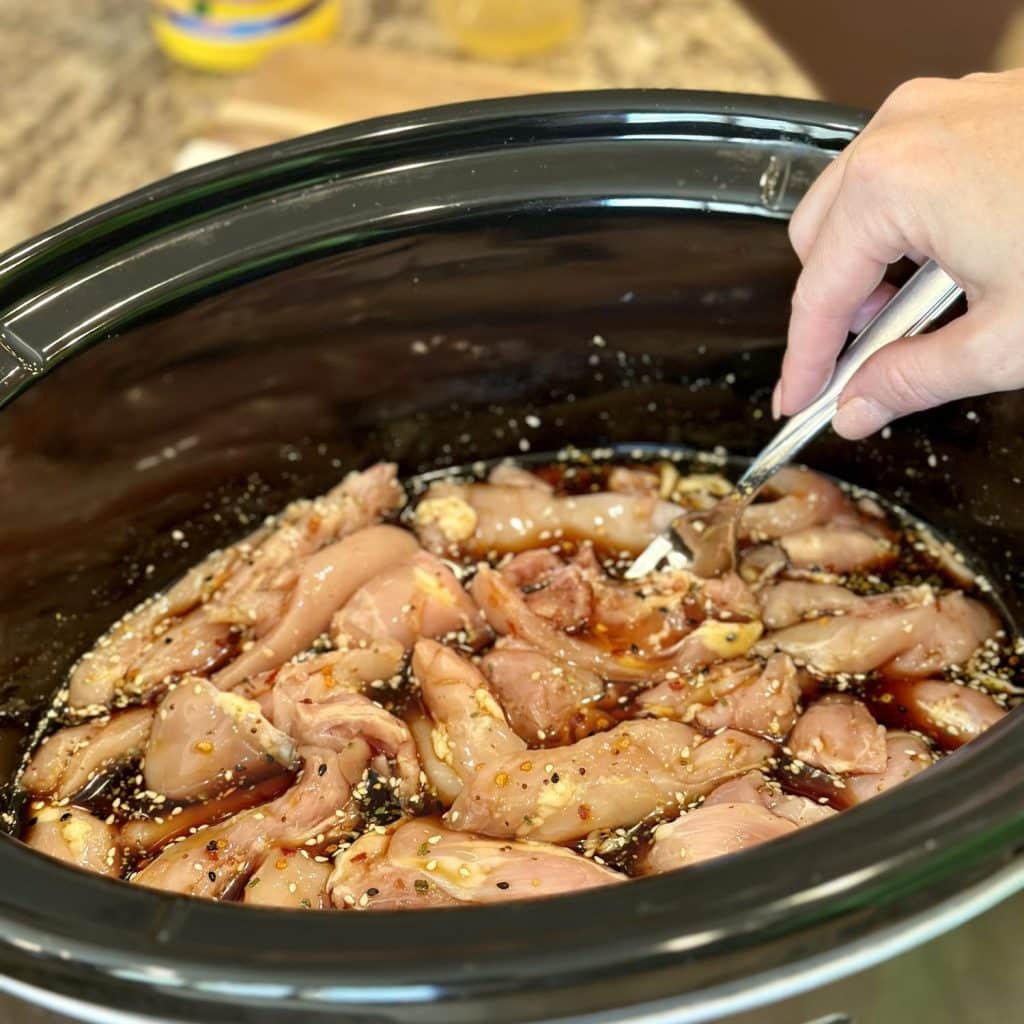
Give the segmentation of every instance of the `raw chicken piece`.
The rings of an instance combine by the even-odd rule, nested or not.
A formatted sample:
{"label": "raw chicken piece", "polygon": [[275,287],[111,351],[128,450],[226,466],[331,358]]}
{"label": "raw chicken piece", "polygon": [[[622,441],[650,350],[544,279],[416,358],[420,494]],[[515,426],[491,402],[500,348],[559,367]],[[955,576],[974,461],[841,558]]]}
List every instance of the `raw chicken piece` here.
{"label": "raw chicken piece", "polygon": [[758,601],[745,581],[735,573],[729,572],[713,579],[699,580],[698,600],[706,617],[725,620],[758,620],[760,616]]}
{"label": "raw chicken piece", "polygon": [[215,675],[215,682],[222,688],[231,688],[249,676],[271,669],[307,648],[327,628],[333,614],[366,582],[408,558],[416,549],[415,541],[406,531],[390,526],[372,526],[359,531],[305,559],[295,577],[286,602],[272,622],[268,632],[256,638],[253,647]]}
{"label": "raw chicken piece", "polygon": [[118,877],[121,869],[122,853],[119,844],[117,826],[110,825],[79,808],[71,806],[47,806],[33,812],[32,822],[23,840],[38,851],[81,868],[112,877]]}
{"label": "raw chicken piece", "polygon": [[451,570],[435,556],[419,551],[406,562],[395,566],[370,579],[345,604],[332,620],[331,632],[334,637],[345,637],[354,644],[375,642],[386,638],[393,639],[409,650],[419,637],[441,637],[458,634],[467,646],[476,647],[487,639],[487,628],[482,616]]}
{"label": "raw chicken piece", "polygon": [[526,604],[534,613],[543,617],[559,630],[578,631],[589,626],[593,610],[593,591],[576,565],[563,565],[525,595]]}
{"label": "raw chicken piece", "polygon": [[669,652],[701,622],[708,619],[745,622],[759,618],[758,603],[747,585],[736,574],[727,574],[719,578],[703,579],[683,570],[663,570],[637,582],[627,583],[612,579],[604,572],[591,546],[583,545],[572,562],[580,568],[592,589],[593,597],[591,617],[594,632],[609,648],[637,650],[644,656],[662,656]]}
{"label": "raw chicken piece", "polygon": [[627,666],[589,643],[563,633],[542,617],[531,611],[520,593],[503,579],[501,575],[485,566],[481,566],[471,585],[471,593],[493,629],[502,636],[511,634],[557,661],[569,662],[601,676],[617,679],[646,679],[647,672],[644,666]]}
{"label": "raw chicken piece", "polygon": [[769,801],[768,806],[772,812],[799,827],[803,827],[821,821],[838,813],[834,808],[817,802],[801,795],[788,793],[781,793]]}
{"label": "raw chicken piece", "polygon": [[535,548],[514,555],[501,565],[500,574],[508,583],[528,593],[542,585],[554,573],[565,566],[566,562],[553,551],[547,548]]}
{"label": "raw chicken piece", "polygon": [[191,830],[214,824],[240,812],[267,802],[283,794],[291,785],[293,777],[286,774],[276,774],[253,785],[234,789],[218,797],[188,806],[171,809],[162,808],[163,813],[151,818],[130,820],[122,824],[121,837],[125,850],[140,854],[153,855],[170,841],[189,834]]}
{"label": "raw chicken piece", "polygon": [[638,706],[648,714],[696,723],[702,730],[710,732],[729,727],[781,740],[793,727],[797,718],[797,706],[802,694],[797,669],[787,655],[773,655],[764,666],[742,659],[724,662],[687,679],[669,680],[641,693],[637,700]]}
{"label": "raw chicken piece", "polygon": [[353,790],[372,760],[372,752],[365,740],[355,738],[339,752],[309,748],[300,750],[304,766],[298,782],[283,795],[270,803],[241,813],[165,847],[159,855],[131,878],[137,884],[184,894],[217,899],[237,895],[248,876],[274,846],[303,847],[307,839],[314,839],[317,845],[352,828],[358,822],[358,811],[351,799]]}
{"label": "raw chicken piece", "polygon": [[609,472],[607,484],[609,490],[616,493],[626,494],[659,496],[661,489],[661,475],[657,472],[645,469],[629,469],[624,467],[616,466]]}
{"label": "raw chicken piece", "polygon": [[[326,575],[331,560],[309,564],[320,550],[376,521],[382,514],[398,507],[404,499],[392,464],[380,464],[362,473],[349,474],[336,489],[317,499],[293,502],[275,521],[227,549],[212,553],[173,587],[124,616],[73,669],[70,682],[70,706],[109,705],[116,695],[141,697],[184,674],[210,675],[236,658],[249,640],[259,641],[256,650],[240,660],[254,665],[267,643],[275,646],[286,639],[277,620],[289,620],[284,632],[295,631],[294,612],[298,612],[312,624],[310,607],[319,591],[331,589]],[[309,639],[322,631],[339,600]],[[234,682],[260,669],[248,667]],[[283,656],[280,661],[307,645],[308,641]]]}
{"label": "raw chicken piece", "polygon": [[142,699],[175,677],[186,673],[209,674],[236,656],[240,640],[232,632],[228,623],[208,620],[204,609],[214,592],[238,571],[242,561],[239,551],[233,548],[220,552],[214,552],[165,593],[149,600],[126,615],[82,657],[71,673],[69,701],[72,708],[106,707],[123,694],[125,699]]}
{"label": "raw chicken piece", "polygon": [[793,567],[805,569],[820,569],[840,574],[879,568],[891,562],[896,557],[897,549],[889,538],[877,532],[871,532],[859,524],[834,524],[811,527],[785,535],[778,542]]}
{"label": "raw chicken piece", "polygon": [[20,784],[27,792],[51,795],[57,799],[73,796],[82,791],[91,780],[117,764],[137,759],[145,748],[153,719],[153,710],[139,708],[116,713],[106,719],[60,729],[45,740],[36,750],[20,778]]}
{"label": "raw chicken piece", "polygon": [[259,704],[227,691],[221,691],[207,681],[194,677],[187,677],[167,693],[158,707],[145,753],[144,776],[148,788],[175,801],[191,801],[211,796],[233,785],[257,782],[269,775],[297,767],[294,743],[290,736],[274,727],[264,716]]}
{"label": "raw chicken piece", "polygon": [[334,692],[360,693],[397,684],[406,651],[397,641],[385,638],[354,647],[344,646],[314,656],[302,655],[271,671],[251,677],[232,689],[238,695],[260,701],[266,714],[270,709],[272,688],[279,685],[286,689],[305,688],[308,698],[317,701],[326,699]]}
{"label": "raw chicken piece", "polygon": [[821,804],[803,796],[785,792],[778,783],[770,781],[759,771],[753,771],[716,787],[707,797],[702,806],[709,807],[724,803],[756,803],[798,827],[804,827],[835,815],[837,811],[827,805]]}
{"label": "raw chicken piece", "polygon": [[416,745],[421,765],[428,784],[434,795],[447,809],[462,790],[462,781],[457,773],[437,755],[433,744],[434,723],[421,707],[417,706],[407,712],[405,718]]}
{"label": "raw chicken piece", "polygon": [[702,861],[741,851],[797,830],[795,825],[758,804],[741,802],[705,805],[685,813],[673,821],[658,826],[654,831],[651,844],[638,860],[637,868],[642,875],[659,874]]}
{"label": "raw chicken piece", "polygon": [[650,540],[682,512],[678,506],[647,496],[623,495],[606,492],[576,496],[555,496],[533,487],[486,484],[459,484],[446,482],[432,484],[415,510],[415,528],[425,548],[438,555],[483,557],[491,552],[503,553],[521,551],[563,539],[591,541],[615,553],[639,553]]}
{"label": "raw chicken piece", "polygon": [[810,706],[799,719],[789,737],[788,744],[795,758],[832,774],[856,773],[860,774],[882,772],[886,766],[886,730],[876,722],[864,704],[843,694],[830,694]]}
{"label": "raw chicken piece", "polygon": [[978,648],[998,631],[1000,624],[992,610],[978,601],[955,591],[938,596],[931,615],[924,615],[913,631],[914,643],[894,658],[885,668],[887,672],[907,676],[925,676],[940,672],[951,666],[966,663]]}
{"label": "raw chicken piece", "polygon": [[788,559],[778,543],[764,543],[743,549],[738,555],[738,575],[749,585],[762,587],[782,573],[788,566]]}
{"label": "raw chicken piece", "polygon": [[[523,591],[523,599],[530,610],[561,630],[579,630],[589,625],[594,609],[594,591],[588,578],[591,574],[576,562],[566,563],[548,549],[533,549],[514,556],[500,571],[502,579]],[[596,572],[603,578],[599,565]],[[588,544],[585,549],[590,553],[591,549]]]}
{"label": "raw chicken piece", "polygon": [[817,619],[826,614],[855,611],[863,606],[864,598],[837,584],[820,583],[801,581],[781,581],[763,590],[760,595],[762,621],[767,629],[774,630],[785,628],[806,619]]}
{"label": "raw chicken piece", "polygon": [[510,836],[568,843],[596,829],[630,826],[660,808],[685,805],[726,779],[762,764],[775,750],[770,743],[730,729],[704,741],[691,727],[673,721],[631,721],[563,747],[508,756],[488,762],[464,788],[446,817],[452,828],[496,836]]}
{"label": "raw chicken piece", "polygon": [[622,681],[654,681],[670,672],[684,672],[721,660],[742,656],[756,641],[763,631],[760,622],[741,623],[708,619],[658,658],[646,658],[630,652],[616,653],[603,651],[594,644],[563,633],[528,608],[521,595],[494,571],[482,565],[472,584],[472,594],[494,630],[501,635],[512,635],[556,661],[573,665],[607,679]]}
{"label": "raw chicken piece", "polygon": [[604,685],[600,677],[592,672],[560,662],[512,637],[503,637],[481,660],[481,669],[491,684],[515,732],[528,742],[544,741],[556,736],[566,736],[572,719],[582,704],[598,697],[604,692]]}
{"label": "raw chicken piece", "polygon": [[760,495],[776,500],[755,502],[746,509],[741,520],[741,538],[761,540],[783,537],[799,530],[828,523],[841,513],[850,511],[853,507],[838,486],[826,478],[807,469],[789,466],[781,468],[762,488]]}
{"label": "raw chicken piece", "polygon": [[328,905],[326,886],[333,868],[329,862],[318,862],[303,851],[272,848],[263,862],[246,884],[242,900],[246,905],[295,909],[325,909]]}
{"label": "raw chicken piece", "polygon": [[362,694],[343,691],[323,694],[319,676],[306,680],[279,680],[272,691],[270,719],[277,728],[293,737],[298,744],[324,750],[342,751],[355,737],[368,743],[374,755],[373,767],[384,777],[395,777],[395,791],[406,807],[418,803],[420,767],[415,745],[406,723]]}
{"label": "raw chicken piece", "polygon": [[329,885],[333,905],[350,909],[407,909],[511,901],[552,895],[626,881],[621,875],[565,849],[544,844],[486,838],[447,829],[436,820],[420,819],[399,822],[384,834],[366,833],[338,858]]}
{"label": "raw chicken piece", "polygon": [[488,483],[492,485],[525,487],[535,489],[545,493],[552,493],[553,489],[548,483],[538,476],[517,465],[511,460],[506,459],[497,465],[488,476]]}
{"label": "raw chicken piece", "polygon": [[890,730],[886,737],[886,765],[882,772],[853,775],[846,779],[845,797],[851,805],[859,804],[918,774],[933,763],[935,759],[927,743],[919,737],[907,732]]}
{"label": "raw chicken piece", "polygon": [[888,688],[898,705],[906,710],[903,716],[904,720],[933,739],[946,749],[955,749],[975,738],[1007,715],[1006,710],[990,695],[960,684],[934,679],[909,680],[895,680]]}
{"label": "raw chicken piece", "polygon": [[412,665],[414,674],[420,684],[424,703],[434,723],[431,740],[434,754],[466,783],[472,779],[481,764],[526,750],[526,744],[512,729],[479,670],[451,649],[431,640],[419,640],[414,649]]}
{"label": "raw chicken piece", "polygon": [[887,594],[863,598],[858,606],[845,614],[801,622],[768,635],[755,649],[759,653],[780,650],[824,673],[864,673],[883,666],[901,675],[925,675],[967,661],[980,644],[995,633],[999,622],[985,606],[957,592],[936,596],[927,586],[897,589]]}

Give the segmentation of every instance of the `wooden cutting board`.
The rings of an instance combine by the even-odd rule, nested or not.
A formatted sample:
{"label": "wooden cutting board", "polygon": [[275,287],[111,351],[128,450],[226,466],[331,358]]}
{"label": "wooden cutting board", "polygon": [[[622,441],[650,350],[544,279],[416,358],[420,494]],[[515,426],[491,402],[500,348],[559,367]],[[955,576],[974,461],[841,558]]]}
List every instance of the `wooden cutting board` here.
{"label": "wooden cutting board", "polygon": [[272,55],[258,70],[240,79],[225,80],[228,91],[198,135],[186,144],[175,163],[178,170],[218,157],[344,123],[434,105],[475,99],[587,88],[595,83],[548,76],[527,68],[511,67],[412,53],[333,43],[295,46]]}

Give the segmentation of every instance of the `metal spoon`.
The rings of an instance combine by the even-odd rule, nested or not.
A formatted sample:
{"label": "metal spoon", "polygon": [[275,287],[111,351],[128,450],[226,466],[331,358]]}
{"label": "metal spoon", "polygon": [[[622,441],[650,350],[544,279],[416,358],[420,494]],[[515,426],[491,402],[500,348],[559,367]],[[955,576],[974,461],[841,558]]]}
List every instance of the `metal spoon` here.
{"label": "metal spoon", "polygon": [[736,539],[740,517],[760,488],[833,420],[841,393],[863,363],[875,353],[897,339],[920,334],[962,295],[962,289],[932,260],[923,264],[843,351],[826,386],[810,404],[790,419],[743,473],[734,491],[709,510],[681,515],[639,555],[625,574],[627,579],[641,578],[665,563],[672,567],[692,568],[699,576],[714,576],[735,567]]}

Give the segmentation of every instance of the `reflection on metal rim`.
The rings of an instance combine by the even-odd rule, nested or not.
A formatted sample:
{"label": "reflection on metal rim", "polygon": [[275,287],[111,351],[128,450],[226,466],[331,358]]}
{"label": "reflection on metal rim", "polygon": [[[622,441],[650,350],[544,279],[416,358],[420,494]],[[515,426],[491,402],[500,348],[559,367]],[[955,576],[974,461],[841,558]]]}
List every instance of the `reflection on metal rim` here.
{"label": "reflection on metal rim", "polygon": [[743,983],[711,990],[690,1006],[681,1006],[669,1000],[639,1008],[626,1016],[612,1011],[583,1017],[559,1018],[559,1024],[687,1024],[701,1024],[775,1003],[827,985],[896,957],[943,935],[979,916],[1024,889],[1024,859],[1019,859],[991,878],[953,898],[936,910],[926,911],[911,919],[869,936],[837,952],[806,961],[791,970],[779,970]]}

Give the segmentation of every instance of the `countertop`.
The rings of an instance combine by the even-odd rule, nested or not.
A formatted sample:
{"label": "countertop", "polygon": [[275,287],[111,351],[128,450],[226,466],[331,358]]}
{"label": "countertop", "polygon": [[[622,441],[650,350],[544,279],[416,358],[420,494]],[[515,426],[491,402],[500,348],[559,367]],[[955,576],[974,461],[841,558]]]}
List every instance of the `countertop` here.
{"label": "countertop", "polygon": [[[213,106],[231,87],[231,79],[191,72],[165,60],[151,39],[143,0],[4,0],[0,7],[0,192],[0,251],[88,208],[169,173],[178,151],[210,115]],[[668,86],[814,97],[814,85],[736,0],[588,0],[585,30],[571,45],[532,61],[538,69],[607,86]],[[346,0],[342,33],[346,41],[436,53],[450,52],[450,47],[428,15],[426,0]]]}

